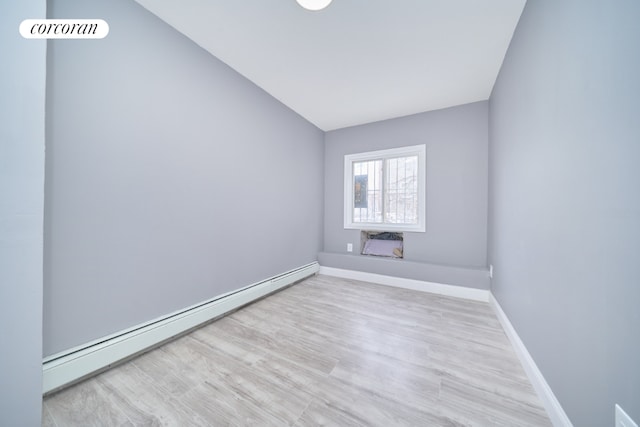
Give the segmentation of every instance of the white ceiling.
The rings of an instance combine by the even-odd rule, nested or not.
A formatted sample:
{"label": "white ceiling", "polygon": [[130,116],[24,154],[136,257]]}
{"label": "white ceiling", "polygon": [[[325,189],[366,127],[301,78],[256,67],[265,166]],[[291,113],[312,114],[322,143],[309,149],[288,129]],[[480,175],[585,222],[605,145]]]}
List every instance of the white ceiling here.
{"label": "white ceiling", "polygon": [[137,0],[140,4],[302,116],[325,131],[488,99],[510,41],[526,0],[335,0],[327,9],[317,12],[305,11],[292,0]]}

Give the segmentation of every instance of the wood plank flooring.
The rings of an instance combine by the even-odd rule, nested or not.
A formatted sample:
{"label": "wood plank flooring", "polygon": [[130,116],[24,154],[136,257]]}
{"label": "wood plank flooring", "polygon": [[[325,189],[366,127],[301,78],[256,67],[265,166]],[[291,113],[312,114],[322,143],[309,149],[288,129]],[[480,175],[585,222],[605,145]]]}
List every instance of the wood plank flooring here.
{"label": "wood plank flooring", "polygon": [[551,426],[550,422],[500,325],[488,304],[319,275],[308,279],[117,367],[43,399],[43,426],[297,426]]}

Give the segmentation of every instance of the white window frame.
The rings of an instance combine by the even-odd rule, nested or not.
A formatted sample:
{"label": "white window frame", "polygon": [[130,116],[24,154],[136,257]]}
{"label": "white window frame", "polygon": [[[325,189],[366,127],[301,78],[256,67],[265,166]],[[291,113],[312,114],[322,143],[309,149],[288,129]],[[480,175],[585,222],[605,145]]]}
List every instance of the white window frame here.
{"label": "white window frame", "polygon": [[[426,232],[426,145],[409,146],[383,150],[345,155],[344,160],[344,229],[353,229],[379,231],[391,231]],[[418,155],[418,224],[373,223],[361,222],[353,222],[354,198],[353,192],[354,188],[353,163],[365,161],[402,157],[414,156]]]}

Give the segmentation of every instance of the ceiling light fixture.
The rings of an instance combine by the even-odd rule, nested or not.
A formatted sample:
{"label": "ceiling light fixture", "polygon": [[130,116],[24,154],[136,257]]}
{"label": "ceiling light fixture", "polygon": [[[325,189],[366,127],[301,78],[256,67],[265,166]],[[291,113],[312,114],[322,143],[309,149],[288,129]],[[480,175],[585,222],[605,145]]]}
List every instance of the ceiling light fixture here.
{"label": "ceiling light fixture", "polygon": [[304,8],[311,11],[318,11],[323,9],[327,7],[332,1],[333,0],[296,0],[299,5]]}

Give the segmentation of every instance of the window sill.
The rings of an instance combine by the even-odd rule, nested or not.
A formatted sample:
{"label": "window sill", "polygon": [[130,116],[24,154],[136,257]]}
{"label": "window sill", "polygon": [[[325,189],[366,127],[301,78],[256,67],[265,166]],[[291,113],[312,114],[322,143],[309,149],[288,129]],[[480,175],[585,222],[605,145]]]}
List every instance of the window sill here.
{"label": "window sill", "polygon": [[424,225],[408,226],[404,225],[390,224],[383,224],[361,223],[350,223],[344,225],[344,229],[352,229],[364,231],[378,231],[385,232],[383,231],[396,232],[426,232],[426,229]]}

